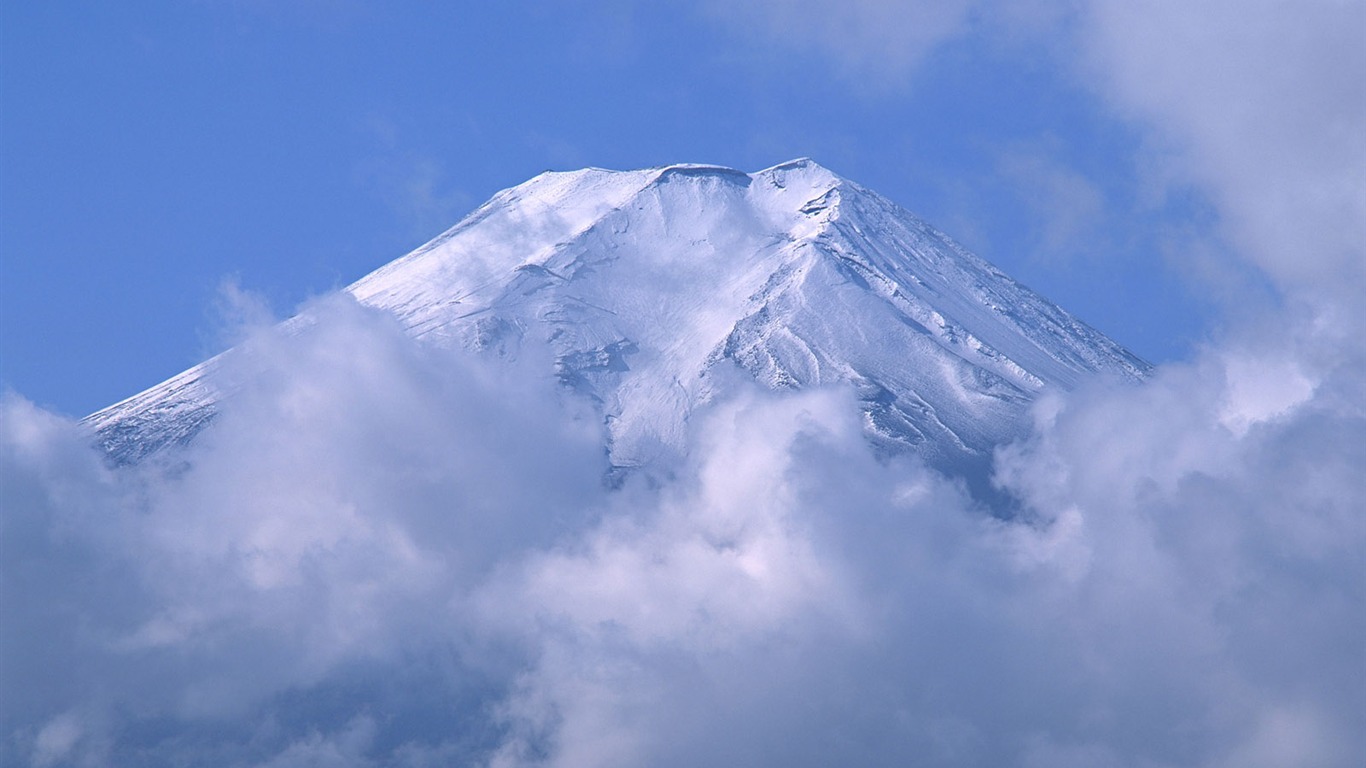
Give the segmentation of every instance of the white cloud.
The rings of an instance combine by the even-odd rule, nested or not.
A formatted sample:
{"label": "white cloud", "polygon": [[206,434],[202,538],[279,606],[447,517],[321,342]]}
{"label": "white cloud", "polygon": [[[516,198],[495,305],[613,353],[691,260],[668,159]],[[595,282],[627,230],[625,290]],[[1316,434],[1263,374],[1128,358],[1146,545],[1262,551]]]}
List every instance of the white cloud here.
{"label": "white cloud", "polygon": [[[1252,754],[1347,766],[1364,752],[1359,648],[1366,634],[1361,581],[1366,413],[1353,394],[1366,367],[1315,336],[1281,347],[1250,340],[1235,358],[1217,349],[1136,389],[1091,389],[1042,409],[1036,435],[1000,456],[1001,481],[1028,506],[1020,521],[991,519],[952,482],[908,460],[879,462],[864,443],[849,393],[733,393],[699,416],[687,457],[670,472],[609,491],[597,429],[550,380],[407,340],[391,319],[336,298],[313,309],[320,321],[305,333],[258,332],[241,360],[258,375],[200,442],[160,468],[104,469],[75,426],[9,396],[3,416],[5,677],[17,684],[3,706],[6,762],[203,763],[226,765],[488,765],[897,764],[913,753],[929,765],[1231,765]],[[1311,388],[1296,403],[1232,431],[1219,408],[1237,394],[1229,360],[1276,362],[1290,351]]]}
{"label": "white cloud", "polygon": [[774,44],[784,51],[813,51],[826,55],[844,72],[878,88],[909,78],[918,66],[939,45],[968,31],[974,0],[891,2],[884,0],[854,0],[835,6],[813,0],[766,0],[748,3],[705,2],[701,3],[707,13],[753,41]]}
{"label": "white cloud", "polygon": [[[379,117],[373,117],[365,123],[376,147],[373,155],[357,163],[354,172],[357,178],[391,209],[408,234],[414,237],[430,237],[444,229],[477,202],[467,193],[451,182],[449,170],[438,161],[412,148],[403,130],[395,122]],[[467,127],[477,134],[480,127],[471,119]]]}
{"label": "white cloud", "polygon": [[[1366,291],[1366,52],[1359,42],[1366,23],[1366,4],[1356,0],[1210,2],[1091,0],[1077,3],[1053,0],[1022,4],[965,0],[943,3],[858,0],[835,8],[801,0],[770,0],[739,5],[702,4],[711,14],[765,42],[787,50],[817,52],[856,81],[882,86],[903,82],[938,48],[972,33],[1032,56],[1044,49],[1110,105],[1118,116],[1147,131],[1151,181],[1163,189],[1196,187],[1217,206],[1222,232],[1242,256],[1270,276],[1281,290],[1320,301],[1350,302]],[[1057,214],[1073,210],[1083,221],[1097,203],[1085,180],[1042,166],[1034,171],[1050,237],[1064,236],[1079,224]]]}
{"label": "white cloud", "polygon": [[[1103,250],[1107,241],[1104,234],[1107,214],[1107,202],[1101,190],[1091,179],[1057,159],[1046,139],[1035,146],[1014,147],[1003,152],[998,164],[998,173],[1013,186],[1037,221],[1037,241],[1034,245],[1035,257],[1056,263],[1065,263],[1074,257],[1083,255],[1094,258],[1097,252]],[[1027,235],[1020,233],[1022,241]]]}
{"label": "white cloud", "polygon": [[82,734],[82,728],[74,713],[69,712],[57,716],[43,726],[37,735],[33,750],[33,764],[39,768],[45,768],[65,760],[73,751]]}
{"label": "white cloud", "polygon": [[1154,128],[1169,150],[1168,167],[1205,190],[1216,203],[1231,242],[1286,290],[1337,300],[1355,300],[1366,287],[1366,50],[1360,44],[1362,28],[1366,28],[1366,4],[1352,0],[1297,3],[1277,2],[1128,3],[1099,0],[1085,6],[1082,40],[1099,89],[1119,110]]}

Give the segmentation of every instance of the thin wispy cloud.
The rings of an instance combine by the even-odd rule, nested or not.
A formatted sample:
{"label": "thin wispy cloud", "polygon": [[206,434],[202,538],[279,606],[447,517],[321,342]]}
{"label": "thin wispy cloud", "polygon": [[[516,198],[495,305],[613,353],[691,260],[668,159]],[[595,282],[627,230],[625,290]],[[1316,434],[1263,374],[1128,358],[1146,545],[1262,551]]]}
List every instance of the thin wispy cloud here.
{"label": "thin wispy cloud", "polygon": [[773,46],[786,53],[817,52],[826,56],[851,80],[861,80],[877,91],[897,83],[905,84],[923,62],[939,46],[969,32],[975,0],[951,0],[947,2],[888,2],[884,0],[858,0],[843,4],[836,12],[814,0],[766,0],[755,3],[738,4],[711,2],[700,2],[703,11],[754,43]]}

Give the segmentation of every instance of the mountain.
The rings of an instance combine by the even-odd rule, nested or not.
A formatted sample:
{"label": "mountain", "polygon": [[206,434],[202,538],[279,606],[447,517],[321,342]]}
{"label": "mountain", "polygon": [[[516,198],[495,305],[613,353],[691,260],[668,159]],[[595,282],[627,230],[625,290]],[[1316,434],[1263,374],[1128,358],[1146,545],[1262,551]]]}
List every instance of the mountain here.
{"label": "mountain", "polygon": [[[611,461],[621,472],[650,465],[680,450],[692,411],[713,398],[737,370],[772,390],[851,384],[862,402],[867,434],[884,452],[914,450],[934,465],[982,485],[992,448],[1022,434],[1028,404],[1049,388],[1069,388],[1094,373],[1140,379],[1148,364],[883,197],[804,158],[750,174],[723,167],[686,164],[628,172],[594,169],[546,173],[498,194],[439,237],[346,288],[359,302],[392,312],[414,338],[509,356],[526,341],[548,342],[555,354],[555,376],[597,404],[608,428]],[[131,463],[198,434],[230,395],[213,376],[220,356],[86,419],[113,460]]]}

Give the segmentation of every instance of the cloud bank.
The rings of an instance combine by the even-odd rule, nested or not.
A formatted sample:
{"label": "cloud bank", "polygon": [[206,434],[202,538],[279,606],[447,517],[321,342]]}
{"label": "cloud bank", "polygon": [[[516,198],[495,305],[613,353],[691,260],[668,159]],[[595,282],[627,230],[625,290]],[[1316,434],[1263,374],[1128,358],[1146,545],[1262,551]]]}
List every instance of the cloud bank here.
{"label": "cloud bank", "polygon": [[598,422],[546,375],[408,340],[390,318],[335,296],[308,309],[318,321],[304,333],[260,329],[245,342],[252,383],[199,441],[155,466],[108,469],[77,426],[9,394],[3,404],[3,710],[5,763],[39,765],[504,766],[900,764],[910,754],[926,765],[1349,765],[1366,752],[1361,644],[1366,637],[1362,572],[1366,413],[1358,396],[1366,362],[1306,339],[1318,363],[1285,370],[1281,389],[1250,387],[1246,376],[1288,362],[1272,348],[1217,349],[1134,390],[1093,389],[1042,406],[1035,435],[998,456],[1000,481],[1028,510],[1014,522],[989,517],[955,483],[907,459],[879,462],[865,445],[852,393],[735,391],[704,415],[671,479],[607,489]]}

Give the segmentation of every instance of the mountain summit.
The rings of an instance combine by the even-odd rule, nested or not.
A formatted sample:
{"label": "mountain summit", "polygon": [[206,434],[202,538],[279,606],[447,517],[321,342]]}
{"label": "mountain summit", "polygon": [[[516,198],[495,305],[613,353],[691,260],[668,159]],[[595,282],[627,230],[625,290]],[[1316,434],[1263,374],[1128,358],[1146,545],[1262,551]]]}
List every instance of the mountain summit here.
{"label": "mountain summit", "polygon": [[[646,466],[681,449],[691,413],[738,371],[771,389],[851,385],[861,399],[867,436],[886,451],[915,450],[932,464],[958,475],[983,475],[993,448],[1022,434],[1028,404],[1047,388],[1069,388],[1094,373],[1139,379],[1147,364],[897,205],[805,158],[750,174],[724,167],[688,164],[625,172],[596,169],[546,173],[498,194],[439,237],[346,288],[361,303],[392,312],[414,338],[508,356],[528,341],[550,344],[558,380],[596,402],[607,428],[611,461],[620,470]],[[129,463],[197,434],[232,393],[215,381],[218,357],[86,419],[114,460]]]}

